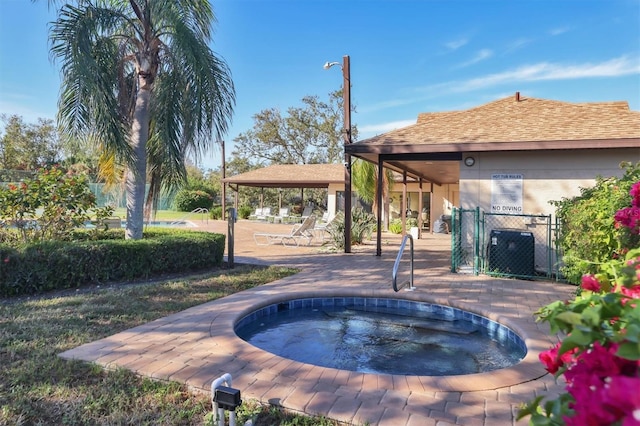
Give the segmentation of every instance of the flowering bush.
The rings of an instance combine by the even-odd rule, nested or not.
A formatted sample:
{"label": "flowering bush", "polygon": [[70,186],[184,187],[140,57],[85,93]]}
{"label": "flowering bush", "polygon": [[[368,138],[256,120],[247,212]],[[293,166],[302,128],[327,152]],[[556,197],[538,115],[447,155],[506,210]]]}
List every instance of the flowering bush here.
{"label": "flowering bush", "polygon": [[[556,399],[547,401],[542,406],[543,396],[538,397],[521,409],[518,418],[529,416],[531,425],[567,425],[571,426],[600,425],[640,426],[640,247],[628,247],[623,258],[619,255],[608,262],[599,264],[599,273],[583,275],[578,296],[572,301],[558,301],[544,307],[537,312],[539,320],[549,322],[552,333],[560,333],[564,336],[557,345],[540,354],[540,359],[548,371],[558,377],[562,376],[566,382],[565,392]],[[631,206],[619,210],[615,215],[615,227],[627,227],[634,234],[640,234],[640,181],[631,186],[630,194],[632,198]]]}

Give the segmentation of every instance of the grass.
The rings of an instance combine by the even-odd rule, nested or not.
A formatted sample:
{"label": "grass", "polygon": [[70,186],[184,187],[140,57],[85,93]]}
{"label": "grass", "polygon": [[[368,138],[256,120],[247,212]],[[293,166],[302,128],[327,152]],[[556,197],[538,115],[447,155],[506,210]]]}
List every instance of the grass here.
{"label": "grass", "polygon": [[[126,370],[108,371],[94,364],[60,359],[58,353],[196,305],[291,275],[297,271],[287,268],[264,268],[241,266],[231,270],[220,270],[204,276],[182,278],[162,282],[83,289],[79,291],[34,298],[0,299],[0,425],[90,424],[95,425],[134,424],[139,425],[212,425],[210,395],[189,392],[184,385],[173,382],[159,382],[137,376]],[[245,401],[238,411],[238,425],[253,417],[255,425],[338,425],[334,420],[285,413],[274,407],[263,407],[253,401]]]}
{"label": "grass", "polygon": [[[161,221],[170,221],[183,219],[188,220],[200,220],[209,218],[209,216],[205,214],[199,213],[194,213],[177,211],[169,210],[158,210],[154,220]],[[113,216],[118,216],[124,220],[126,217],[126,209],[122,208],[117,208],[114,212]]]}

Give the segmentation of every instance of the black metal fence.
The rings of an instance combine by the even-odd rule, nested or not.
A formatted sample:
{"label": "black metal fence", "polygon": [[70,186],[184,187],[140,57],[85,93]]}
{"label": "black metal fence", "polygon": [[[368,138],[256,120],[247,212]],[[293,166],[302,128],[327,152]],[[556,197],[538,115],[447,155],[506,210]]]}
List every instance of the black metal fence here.
{"label": "black metal fence", "polygon": [[488,213],[478,209],[456,209],[452,212],[452,251],[451,270],[454,272],[480,274],[530,279],[544,279],[559,278],[559,257],[555,239],[558,224],[552,221],[551,215],[506,214]]}

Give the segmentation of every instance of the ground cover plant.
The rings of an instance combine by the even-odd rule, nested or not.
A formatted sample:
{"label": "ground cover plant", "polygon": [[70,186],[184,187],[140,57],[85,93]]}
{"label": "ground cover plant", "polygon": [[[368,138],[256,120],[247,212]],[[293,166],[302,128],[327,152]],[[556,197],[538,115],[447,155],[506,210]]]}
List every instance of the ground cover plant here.
{"label": "ground cover plant", "polygon": [[[204,275],[151,283],[128,285],[91,287],[37,297],[0,299],[0,425],[52,424],[79,424],[200,425],[211,424],[211,410],[210,395],[189,392],[182,384],[161,382],[139,377],[126,370],[107,371],[96,365],[58,358],[58,353],[196,305],[290,275],[296,271],[286,268],[264,268],[240,266],[232,270],[221,270]],[[338,425],[332,420],[286,414],[274,408],[263,407],[251,401],[245,401],[238,411],[238,424],[251,417],[260,419],[255,425]]]}

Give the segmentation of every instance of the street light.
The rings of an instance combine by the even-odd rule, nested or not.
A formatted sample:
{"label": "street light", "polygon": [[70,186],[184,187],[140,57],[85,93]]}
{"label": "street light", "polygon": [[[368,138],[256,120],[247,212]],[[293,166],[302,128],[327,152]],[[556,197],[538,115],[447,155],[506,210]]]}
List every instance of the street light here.
{"label": "street light", "polygon": [[[350,58],[346,54],[343,58],[342,70],[343,74],[343,90],[344,126],[343,130],[345,149],[344,159],[345,171],[345,223],[344,238],[345,242],[344,253],[351,253],[351,188],[351,161],[350,156],[346,151],[346,145],[351,144],[351,112],[350,79]],[[337,62],[326,62],[322,68],[328,69],[335,65],[341,65]]]}

